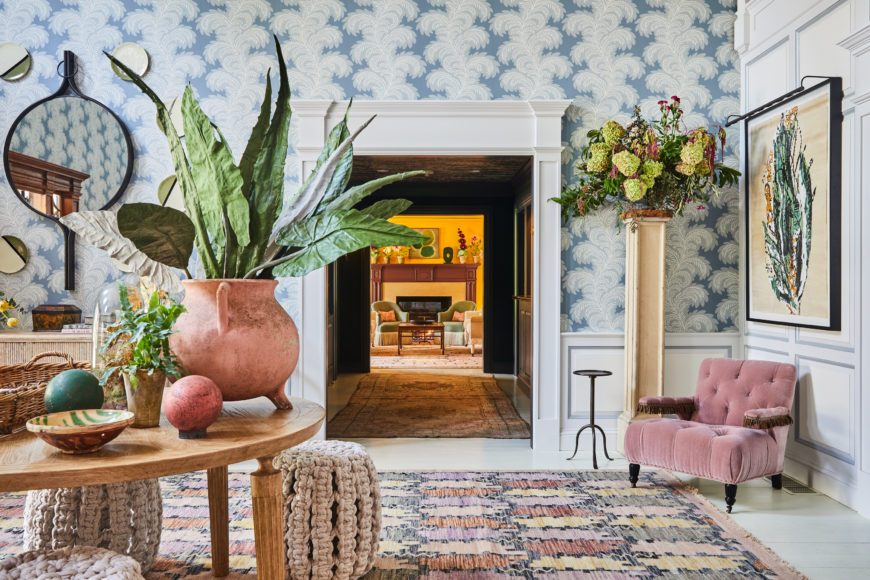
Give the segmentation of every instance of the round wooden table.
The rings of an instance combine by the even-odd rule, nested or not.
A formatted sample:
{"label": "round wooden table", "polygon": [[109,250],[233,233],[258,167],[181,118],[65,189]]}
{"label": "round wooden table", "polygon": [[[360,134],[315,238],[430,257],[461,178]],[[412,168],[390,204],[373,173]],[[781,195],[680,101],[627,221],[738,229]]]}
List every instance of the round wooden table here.
{"label": "round wooden table", "polygon": [[272,461],[281,451],[308,440],[317,433],[326,415],[323,407],[303,399],[292,398],[293,410],[279,411],[266,399],[226,403],[219,419],[209,427],[207,438],[179,440],[177,430],[162,417],[160,427],[144,429],[128,428],[96,453],[82,455],[65,455],[25,430],[0,438],[0,492],[92,485],[146,479],[207,469],[213,573],[219,577],[229,574],[228,465],[256,458],[260,467],[250,475],[258,579],[283,579],[285,575],[283,504],[281,473],[274,468]]}

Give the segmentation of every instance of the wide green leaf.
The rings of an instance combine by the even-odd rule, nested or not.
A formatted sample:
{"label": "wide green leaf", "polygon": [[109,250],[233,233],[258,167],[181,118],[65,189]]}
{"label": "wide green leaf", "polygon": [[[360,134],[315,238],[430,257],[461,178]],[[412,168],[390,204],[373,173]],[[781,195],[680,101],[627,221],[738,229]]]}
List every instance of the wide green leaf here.
{"label": "wide green leaf", "polygon": [[288,135],[291,116],[289,80],[283,55],[278,39],[274,37],[278,60],[280,81],[275,110],[270,124],[262,141],[253,169],[250,194],[251,219],[250,228],[253,243],[242,251],[238,271],[240,275],[261,263],[283,203],[284,173],[288,147]]}
{"label": "wide green leaf", "polygon": [[330,211],[334,211],[342,209],[351,209],[364,198],[376,191],[385,186],[405,179],[413,176],[430,174],[425,170],[417,170],[413,171],[394,174],[373,180],[367,182],[353,187],[349,189],[336,199],[331,202],[325,209]]}
{"label": "wide green leaf", "polygon": [[260,152],[265,136],[270,124],[269,119],[271,112],[271,81],[270,77],[271,69],[268,69],[266,77],[266,87],[263,100],[259,114],[239,163],[239,167],[243,180],[242,193],[248,198],[251,194],[251,182],[254,166]]}
{"label": "wide green leaf", "polygon": [[[341,157],[323,196],[314,211],[315,214],[320,213],[330,202],[338,197],[346,190],[353,166],[353,147],[349,146]],[[331,130],[326,142],[318,158],[315,169],[309,179],[313,178],[314,174],[329,157],[350,135],[347,125],[347,118],[352,104],[351,100],[341,121]]]}
{"label": "wide green leaf", "polygon": [[[332,177],[340,163],[346,150],[351,146],[353,141],[372,121],[376,117],[372,116],[337,147],[323,164],[305,184],[297,197],[287,210],[282,213],[274,229],[279,232],[288,225],[313,214],[327,190]],[[267,259],[270,253],[267,249]]]}
{"label": "wide green leaf", "polygon": [[149,203],[129,203],[121,206],[117,215],[118,228],[121,234],[132,241],[139,250],[155,261],[186,271],[193,249],[195,234],[194,225],[184,212],[171,208]]}
{"label": "wide green leaf", "polygon": [[158,128],[163,132],[167,139],[177,178],[183,194],[184,205],[194,225],[196,233],[196,246],[205,273],[208,278],[215,278],[219,276],[219,269],[208,237],[207,230],[200,206],[196,187],[187,158],[179,137],[172,123],[169,112],[163,102],[149,86],[134,72],[121,62],[108,53],[104,52],[108,59],[127,75],[135,85],[155,104],[157,111],[156,119]]}
{"label": "wide green leaf", "polygon": [[359,211],[376,218],[387,219],[402,213],[412,205],[411,201],[403,199],[390,199],[379,201],[366,208]]}
{"label": "wide green leaf", "polygon": [[[244,247],[250,242],[249,229],[249,209],[247,200],[242,193],[242,176],[225,141],[217,138],[211,122],[202,110],[193,94],[190,84],[185,87],[182,99],[182,111],[185,133],[185,142],[192,168],[192,173],[197,189],[204,218],[213,243],[221,249],[226,245],[225,222],[228,222],[239,245]],[[225,261],[229,262],[233,256],[224,256]]]}
{"label": "wide green leaf", "polygon": [[60,217],[60,222],[78,235],[82,240],[107,253],[109,257],[119,261],[137,275],[149,278],[155,285],[172,293],[183,293],[183,288],[175,271],[168,266],[152,259],[138,249],[132,241],[121,234],[118,227],[116,213],[109,211],[79,211]]}
{"label": "wide green leaf", "polygon": [[356,210],[344,210],[340,212],[327,212],[295,222],[284,229],[279,239],[282,245],[301,248],[298,252],[286,258],[284,262],[275,266],[274,273],[280,276],[301,276],[329,264],[344,255],[369,246],[410,245],[421,241],[425,238],[420,234],[402,225],[392,223]]}

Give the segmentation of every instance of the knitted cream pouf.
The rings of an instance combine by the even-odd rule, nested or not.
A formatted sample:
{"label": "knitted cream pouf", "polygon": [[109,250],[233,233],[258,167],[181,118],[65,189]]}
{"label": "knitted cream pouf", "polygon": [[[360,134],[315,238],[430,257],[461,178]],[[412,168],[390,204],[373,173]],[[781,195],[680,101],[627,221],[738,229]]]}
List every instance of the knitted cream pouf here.
{"label": "knitted cream pouf", "polygon": [[375,466],[363,447],[355,443],[336,441],[310,441],[286,451],[275,460],[275,467],[282,471],[285,526],[285,544],[289,577],[294,580],[309,579],[348,579],[361,577],[373,567],[377,552],[381,520],[379,483]]}
{"label": "knitted cream pouf", "polygon": [[29,491],[26,498],[24,536],[25,550],[52,550],[75,546],[94,546],[131,557],[141,565],[144,573],[150,569],[158,552],[162,526],[162,499],[157,478],[113,484]]}
{"label": "knitted cream pouf", "polygon": [[87,546],[65,548],[55,551],[29,551],[3,559],[0,563],[0,580],[31,580],[40,578],[47,579],[82,580],[138,580],[143,578],[140,572],[140,565],[132,558],[100,548]]}

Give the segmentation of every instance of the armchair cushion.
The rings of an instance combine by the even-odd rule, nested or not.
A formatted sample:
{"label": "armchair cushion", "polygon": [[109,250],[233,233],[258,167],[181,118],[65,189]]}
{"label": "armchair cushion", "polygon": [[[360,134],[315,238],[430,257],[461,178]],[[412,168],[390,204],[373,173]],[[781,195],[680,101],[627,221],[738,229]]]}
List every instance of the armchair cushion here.
{"label": "armchair cushion", "polygon": [[463,322],[465,319],[465,313],[460,311],[454,311],[452,319],[452,321],[458,321]]}
{"label": "armchair cushion", "polygon": [[641,398],[637,406],[637,413],[662,414],[676,414],[688,418],[694,412],[694,399],[691,397],[658,397],[651,396]]}
{"label": "armchair cushion", "polygon": [[743,426],[748,428],[765,430],[775,427],[792,425],[793,421],[788,408],[780,406],[771,408],[755,409],[746,411],[743,421]]}
{"label": "armchair cushion", "polygon": [[692,421],[664,418],[654,418],[630,424],[626,431],[624,443],[625,453],[630,462],[694,475],[728,484],[737,484],[747,480],[779,473],[781,468],[776,459],[779,454],[778,443],[767,431],[724,425],[710,425]]}
{"label": "armchair cushion", "polygon": [[396,313],[390,309],[386,311],[379,311],[377,314],[380,322],[396,322]]}

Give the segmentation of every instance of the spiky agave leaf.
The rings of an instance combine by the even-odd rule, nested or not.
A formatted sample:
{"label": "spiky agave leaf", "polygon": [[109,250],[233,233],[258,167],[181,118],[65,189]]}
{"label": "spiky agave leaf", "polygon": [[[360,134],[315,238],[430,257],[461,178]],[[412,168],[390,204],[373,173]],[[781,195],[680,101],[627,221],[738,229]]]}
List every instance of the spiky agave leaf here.
{"label": "spiky agave leaf", "polygon": [[763,178],[766,206],[766,214],[763,226],[765,249],[770,267],[768,273],[771,287],[777,299],[793,314],[798,314],[803,293],[806,285],[812,238],[812,205],[815,194],[810,175],[812,160],[807,160],[798,121],[798,111],[797,106],[782,116],[774,138],[773,150],[769,155],[767,169]]}

